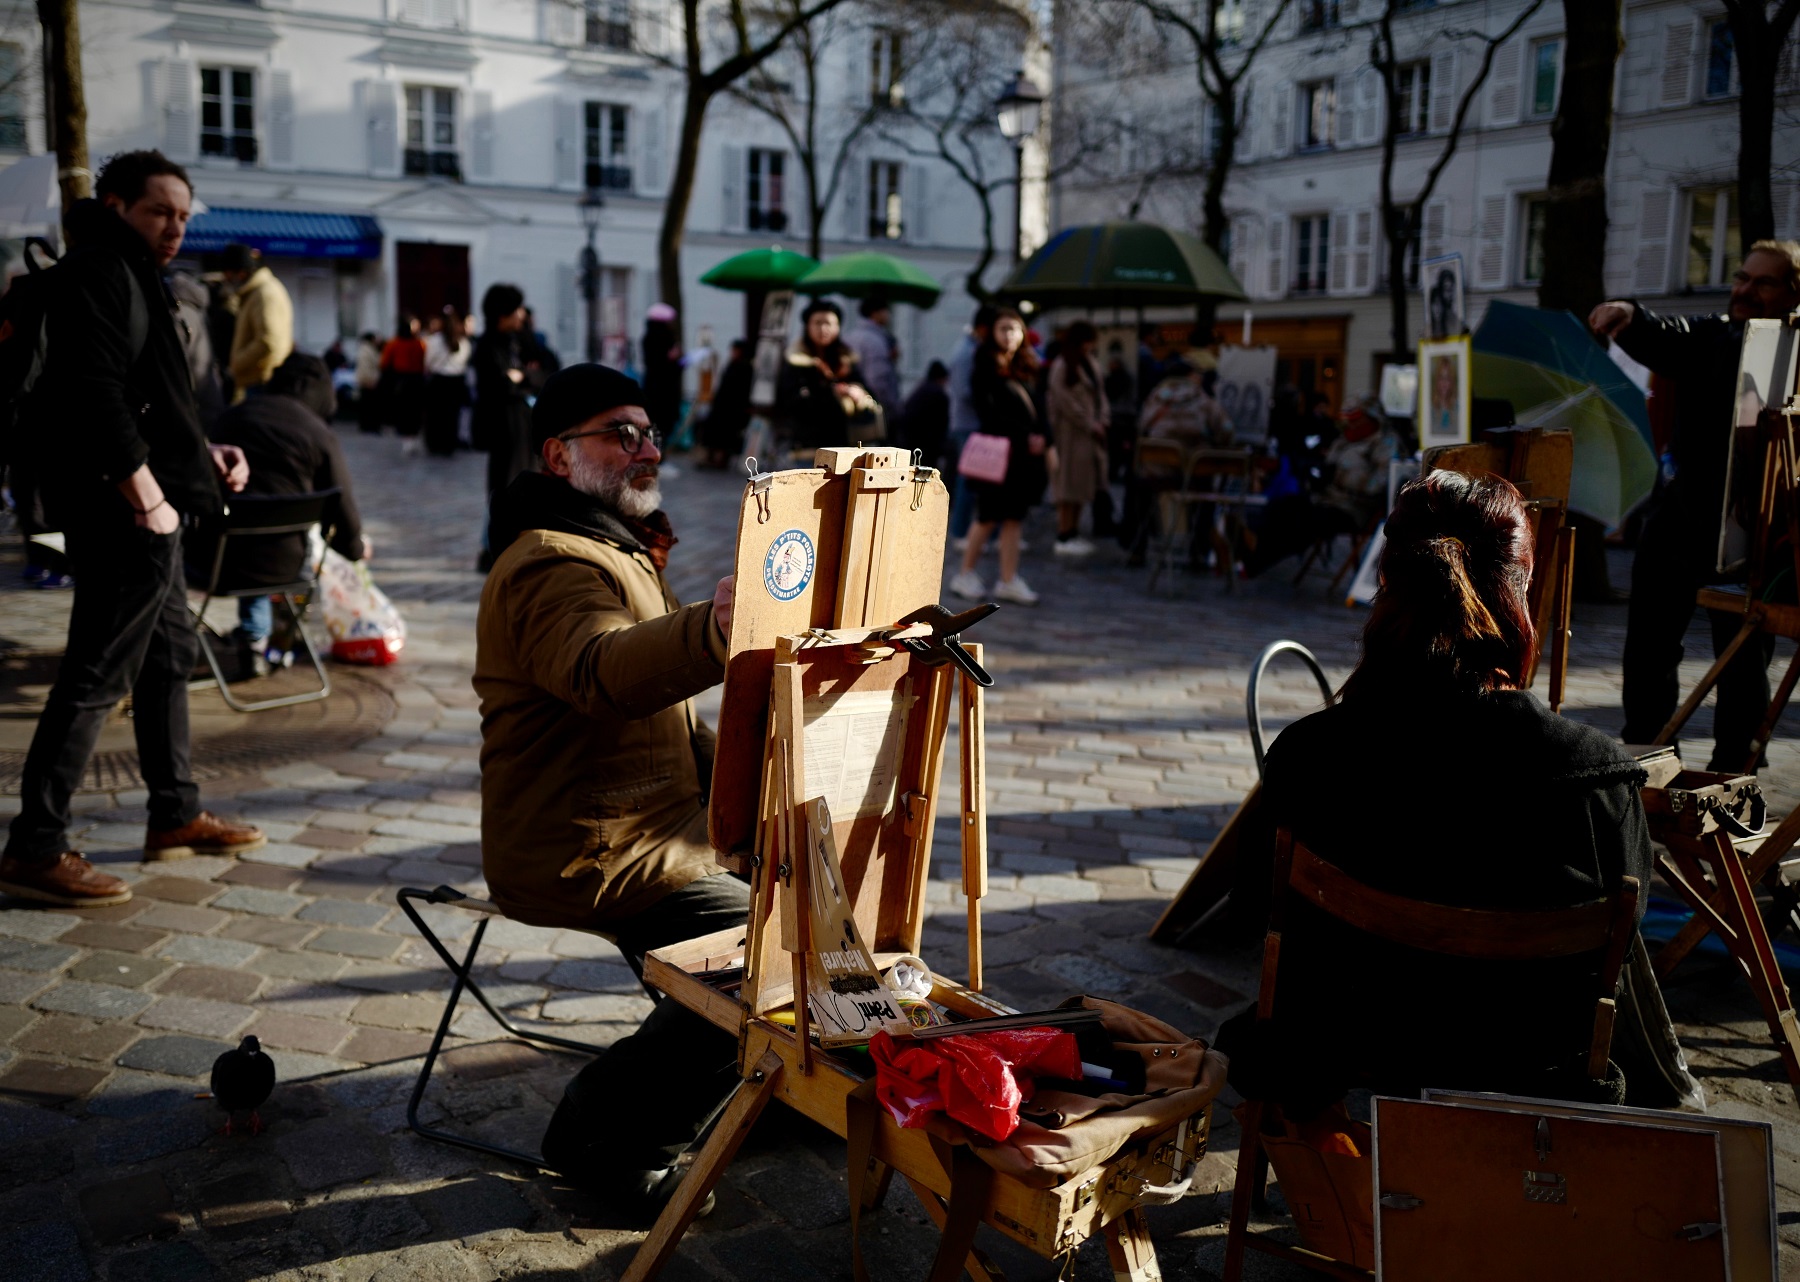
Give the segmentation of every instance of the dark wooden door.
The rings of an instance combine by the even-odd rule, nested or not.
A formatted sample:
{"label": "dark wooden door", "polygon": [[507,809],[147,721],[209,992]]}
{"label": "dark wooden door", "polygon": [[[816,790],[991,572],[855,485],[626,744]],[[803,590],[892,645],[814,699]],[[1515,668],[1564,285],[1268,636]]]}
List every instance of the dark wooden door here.
{"label": "dark wooden door", "polygon": [[427,322],[446,306],[455,306],[461,315],[469,314],[471,299],[468,246],[453,244],[396,242],[397,293],[399,309]]}

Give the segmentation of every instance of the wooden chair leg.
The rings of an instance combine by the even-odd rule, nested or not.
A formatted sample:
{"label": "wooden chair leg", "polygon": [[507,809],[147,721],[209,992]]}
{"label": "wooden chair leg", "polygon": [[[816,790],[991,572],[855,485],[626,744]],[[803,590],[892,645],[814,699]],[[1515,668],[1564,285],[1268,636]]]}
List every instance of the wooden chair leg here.
{"label": "wooden chair leg", "polygon": [[656,1277],[673,1254],[687,1228],[774,1093],[782,1070],[781,1056],[772,1049],[765,1053],[743,1082],[735,1090],[721,1118],[672,1198],[633,1258],[621,1282],[647,1282]]}
{"label": "wooden chair leg", "polygon": [[1223,1282],[1240,1282],[1244,1263],[1248,1226],[1255,1186],[1261,1182],[1258,1168],[1261,1157],[1260,1135],[1264,1106],[1261,1101],[1248,1101],[1244,1108],[1236,1178],[1226,1244]]}
{"label": "wooden chair leg", "polygon": [[1134,1207],[1105,1226],[1105,1243],[1115,1282],[1161,1282],[1161,1275],[1143,1207]]}
{"label": "wooden chair leg", "polygon": [[1800,1098],[1800,1024],[1763,923],[1743,863],[1727,838],[1715,834],[1711,845],[1716,878],[1729,895],[1724,914],[1738,933],[1733,950],[1760,1004],[1796,1096]]}
{"label": "wooden chair leg", "polygon": [[864,1211],[873,1210],[880,1206],[884,1201],[895,1174],[893,1168],[872,1157],[869,1160],[869,1177],[864,1180],[862,1203]]}
{"label": "wooden chair leg", "polygon": [[[906,1176],[907,1181],[919,1202],[938,1229],[942,1231],[946,1225],[948,1214],[942,1199],[929,1188],[914,1178]],[[965,1268],[974,1282],[1005,1282],[1005,1274],[978,1248],[971,1248],[965,1263]]]}

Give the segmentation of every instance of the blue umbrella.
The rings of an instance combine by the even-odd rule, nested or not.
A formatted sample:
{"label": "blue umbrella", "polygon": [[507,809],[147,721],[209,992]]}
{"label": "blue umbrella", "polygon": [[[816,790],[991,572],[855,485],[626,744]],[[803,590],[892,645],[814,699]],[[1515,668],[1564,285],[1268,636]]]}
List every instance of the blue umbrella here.
{"label": "blue umbrella", "polygon": [[1628,511],[1652,491],[1657,469],[1646,401],[1642,392],[1604,352],[1579,319],[1569,312],[1544,310],[1495,299],[1473,337],[1472,394],[1510,401],[1518,424],[1570,429],[1575,447],[1569,506],[1610,526],[1618,524]]}

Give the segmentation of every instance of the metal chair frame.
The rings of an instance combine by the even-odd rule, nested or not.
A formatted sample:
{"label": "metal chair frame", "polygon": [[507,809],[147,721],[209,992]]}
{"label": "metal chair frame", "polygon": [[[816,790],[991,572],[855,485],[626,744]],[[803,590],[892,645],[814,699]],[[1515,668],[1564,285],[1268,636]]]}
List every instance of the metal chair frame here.
{"label": "metal chair frame", "polygon": [[[1226,569],[1226,591],[1234,591],[1239,540],[1227,508],[1243,509],[1259,499],[1252,493],[1254,457],[1250,450],[1183,446],[1178,442],[1167,442],[1179,450],[1180,484],[1175,488],[1161,487],[1155,494],[1158,531],[1152,547],[1154,557],[1148,588],[1153,593],[1165,570],[1173,576],[1192,555],[1193,544],[1199,532],[1194,528],[1194,508],[1210,508],[1224,517],[1228,532],[1216,536],[1212,522],[1207,521],[1207,533],[1217,537],[1228,562]],[[1147,444],[1163,444],[1153,439]]]}
{"label": "metal chair frame", "polygon": [[[306,576],[281,585],[225,589],[219,588],[227,547],[233,537],[244,539],[304,534],[315,525],[327,527],[341,491],[336,488],[302,495],[238,495],[229,500],[223,525],[219,530],[210,573],[201,604],[193,612],[201,649],[223,701],[236,712],[250,713],[327,699],[331,692],[330,676],[304,628],[305,607],[295,605],[294,596],[316,592],[319,565],[308,565],[304,552],[298,569]],[[228,640],[206,621],[205,611],[214,599],[237,599],[267,595],[280,601],[287,614],[294,635],[318,677],[319,689],[261,700],[243,701],[234,696],[211,640]],[[239,524],[235,519],[260,513],[267,523]],[[204,688],[207,682],[190,683],[190,688]]]}

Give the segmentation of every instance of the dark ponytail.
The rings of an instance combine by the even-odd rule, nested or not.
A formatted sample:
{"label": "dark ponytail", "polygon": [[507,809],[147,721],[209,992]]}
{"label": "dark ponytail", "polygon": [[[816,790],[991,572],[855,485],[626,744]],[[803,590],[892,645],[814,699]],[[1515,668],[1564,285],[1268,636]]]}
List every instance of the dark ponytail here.
{"label": "dark ponytail", "polygon": [[1517,489],[1501,478],[1436,471],[1403,487],[1385,527],[1387,541],[1381,559],[1382,584],[1364,632],[1364,657],[1344,688],[1346,699],[1379,694],[1386,699],[1436,693],[1476,694],[1522,685],[1535,657],[1537,641],[1527,601],[1533,554],[1526,509]]}

